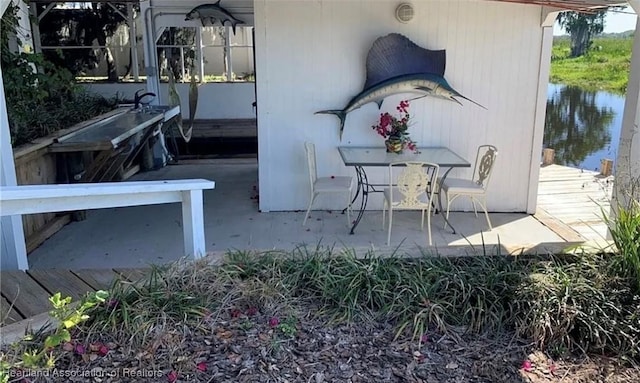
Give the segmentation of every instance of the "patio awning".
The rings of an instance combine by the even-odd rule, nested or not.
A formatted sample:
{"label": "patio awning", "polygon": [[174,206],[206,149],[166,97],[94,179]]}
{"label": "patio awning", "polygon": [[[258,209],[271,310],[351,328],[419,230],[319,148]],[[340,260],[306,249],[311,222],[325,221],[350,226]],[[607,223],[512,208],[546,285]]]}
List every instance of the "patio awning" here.
{"label": "patio awning", "polygon": [[570,10],[584,12],[591,12],[596,9],[617,6],[626,6],[628,1],[612,0],[489,0],[492,1],[496,1],[517,3],[524,4],[540,5],[552,7],[565,10]]}

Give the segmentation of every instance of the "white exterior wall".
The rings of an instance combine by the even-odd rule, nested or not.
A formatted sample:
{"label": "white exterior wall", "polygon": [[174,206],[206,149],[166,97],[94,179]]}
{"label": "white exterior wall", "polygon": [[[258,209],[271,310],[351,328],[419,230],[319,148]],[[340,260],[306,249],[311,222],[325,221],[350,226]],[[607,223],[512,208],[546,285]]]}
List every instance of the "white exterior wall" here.
{"label": "white exterior wall", "polygon": [[[401,33],[420,46],[430,49],[447,49],[447,63],[445,77],[454,89],[486,107],[482,109],[464,100],[462,106],[452,102],[428,97],[411,102],[411,111],[415,125],[410,129],[411,137],[423,146],[447,146],[473,164],[477,146],[484,143],[495,144],[499,150],[498,160],[489,190],[488,207],[491,211],[526,211],[530,189],[530,168],[532,161],[539,161],[540,148],[534,146],[534,128],[542,43],[541,6],[473,0],[414,1],[415,19],[406,25],[395,20],[394,11],[398,3],[394,0],[352,0],[336,1],[256,0],[254,4],[259,140],[260,210],[270,211],[303,209],[308,202],[309,188],[303,143],[308,140],[316,144],[319,175],[355,175],[354,169],[344,167],[336,148],[340,145],[383,145],[382,139],[370,128],[380,113],[373,103],[348,114],[343,138],[340,142],[338,118],[330,115],[313,115],[318,109],[342,109],[349,99],[361,91],[364,83],[366,56],[375,38],[394,32]],[[385,182],[386,170],[369,168],[368,173],[373,182]],[[381,111],[394,112],[401,95],[386,99]],[[318,208],[342,208],[338,202],[325,199],[318,202]],[[369,209],[381,209],[381,199],[375,194],[369,201]],[[470,176],[471,170],[451,171],[450,176]]]}
{"label": "white exterior wall", "polygon": [[[255,118],[255,113],[252,104],[255,99],[254,83],[205,83],[199,85],[198,106],[196,110],[196,119],[240,119]],[[137,90],[145,88],[145,84],[133,83],[116,83],[112,84],[81,84],[88,90],[109,98],[118,95],[122,98],[133,99],[134,94]],[[188,101],[189,84],[177,83],[176,87],[180,96],[182,114],[185,119],[189,118]],[[168,84],[164,83],[161,86],[163,100],[168,100]]]}

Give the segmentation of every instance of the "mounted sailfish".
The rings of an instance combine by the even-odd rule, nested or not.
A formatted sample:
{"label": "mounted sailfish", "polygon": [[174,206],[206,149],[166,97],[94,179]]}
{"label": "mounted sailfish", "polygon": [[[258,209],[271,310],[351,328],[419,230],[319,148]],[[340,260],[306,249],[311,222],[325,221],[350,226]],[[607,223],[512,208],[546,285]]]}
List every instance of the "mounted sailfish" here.
{"label": "mounted sailfish", "polygon": [[221,0],[219,0],[213,4],[203,4],[196,7],[186,14],[185,21],[196,19],[200,19],[203,26],[206,26],[206,20],[212,25],[219,21],[223,27],[228,22],[230,22],[232,27],[233,33],[235,34],[237,24],[244,24],[243,21],[236,18],[228,11],[219,5]]}
{"label": "mounted sailfish", "polygon": [[462,105],[455,97],[459,97],[469,101],[483,108],[483,106],[465,97],[451,87],[444,78],[446,55],[445,50],[434,51],[420,47],[401,34],[394,33],[378,38],[373,44],[367,56],[366,67],[367,76],[364,88],[360,93],[352,98],[342,110],[322,110],[314,114],[335,114],[340,120],[340,136],[341,138],[347,114],[356,109],[371,102],[377,103],[380,108],[385,98],[392,95],[406,93],[416,94],[418,98],[429,96],[450,100]]}

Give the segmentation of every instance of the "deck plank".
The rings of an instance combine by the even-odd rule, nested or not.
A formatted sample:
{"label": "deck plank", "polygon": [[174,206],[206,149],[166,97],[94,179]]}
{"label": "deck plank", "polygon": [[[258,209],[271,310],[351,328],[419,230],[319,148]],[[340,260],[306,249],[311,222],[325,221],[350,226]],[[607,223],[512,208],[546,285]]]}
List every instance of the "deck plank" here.
{"label": "deck plank", "polygon": [[575,232],[586,240],[601,241],[608,230],[602,216],[610,211],[610,201],[613,187],[613,177],[603,177],[598,172],[557,165],[551,165],[540,168],[540,173],[538,195],[538,210],[545,213],[536,216],[542,222],[547,222],[552,230],[564,237],[575,237],[571,231]]}
{"label": "deck plank", "polygon": [[23,319],[24,319],[4,297],[0,297],[0,325],[4,325],[14,323]]}
{"label": "deck plank", "polygon": [[566,241],[571,243],[578,242],[583,242],[584,239],[575,228],[568,225],[564,222],[559,219],[541,208],[537,209],[536,216],[541,223],[548,227]]}
{"label": "deck plank", "polygon": [[82,298],[88,292],[93,290],[93,288],[74,275],[71,271],[62,269],[48,269],[46,270],[30,270],[26,273],[30,275],[49,291],[51,295],[60,292],[64,298],[68,296],[75,300]]}
{"label": "deck plank", "polygon": [[48,311],[51,307],[50,303],[48,299],[51,294],[30,277],[27,273],[20,271],[3,271],[0,280],[0,287],[3,295],[9,302],[13,303],[16,310],[27,318]]}
{"label": "deck plank", "polygon": [[119,278],[119,275],[110,269],[81,269],[79,270],[72,270],[73,274],[96,290],[106,290],[110,289],[112,284],[115,279]]}

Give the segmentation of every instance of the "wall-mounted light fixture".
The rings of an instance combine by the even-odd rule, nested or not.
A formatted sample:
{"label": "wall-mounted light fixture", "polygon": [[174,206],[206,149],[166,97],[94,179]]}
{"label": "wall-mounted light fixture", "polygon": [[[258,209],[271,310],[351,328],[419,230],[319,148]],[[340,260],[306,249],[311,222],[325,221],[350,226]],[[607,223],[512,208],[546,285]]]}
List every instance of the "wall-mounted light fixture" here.
{"label": "wall-mounted light fixture", "polygon": [[397,6],[397,7],[395,11],[395,15],[397,20],[402,23],[407,23],[411,21],[414,17],[414,9],[412,4],[408,3],[402,3]]}

